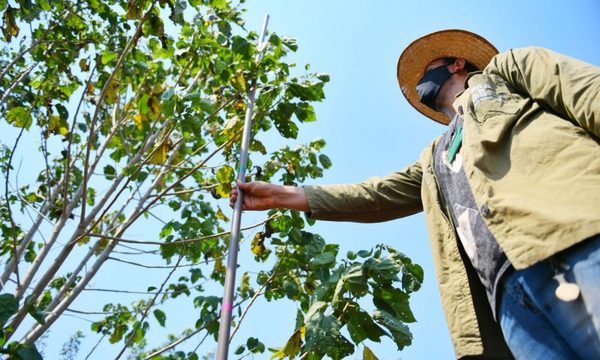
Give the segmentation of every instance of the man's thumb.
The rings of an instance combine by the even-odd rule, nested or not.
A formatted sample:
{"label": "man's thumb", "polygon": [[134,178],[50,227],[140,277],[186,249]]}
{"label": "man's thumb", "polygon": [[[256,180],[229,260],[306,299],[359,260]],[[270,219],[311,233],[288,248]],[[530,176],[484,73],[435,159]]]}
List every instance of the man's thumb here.
{"label": "man's thumb", "polygon": [[251,182],[248,183],[242,182],[239,180],[237,180],[237,185],[240,190],[249,190],[251,187]]}

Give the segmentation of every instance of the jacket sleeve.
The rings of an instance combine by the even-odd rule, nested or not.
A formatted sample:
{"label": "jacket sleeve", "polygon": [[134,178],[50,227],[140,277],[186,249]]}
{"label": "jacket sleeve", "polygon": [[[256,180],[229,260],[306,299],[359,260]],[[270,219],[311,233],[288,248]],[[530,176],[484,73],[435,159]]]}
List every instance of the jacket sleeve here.
{"label": "jacket sleeve", "polygon": [[422,211],[421,192],[422,171],[421,164],[418,162],[400,171],[384,177],[374,177],[360,183],[354,184],[311,186],[304,187],[310,209],[309,216],[316,219],[339,221],[368,222],[380,222],[410,215]]}
{"label": "jacket sleeve", "polygon": [[498,74],[512,85],[517,92],[529,97],[563,117],[574,121],[589,132],[600,138],[600,68],[564,55],[559,54],[543,48],[533,47],[529,48],[514,49],[496,56],[484,71]]}

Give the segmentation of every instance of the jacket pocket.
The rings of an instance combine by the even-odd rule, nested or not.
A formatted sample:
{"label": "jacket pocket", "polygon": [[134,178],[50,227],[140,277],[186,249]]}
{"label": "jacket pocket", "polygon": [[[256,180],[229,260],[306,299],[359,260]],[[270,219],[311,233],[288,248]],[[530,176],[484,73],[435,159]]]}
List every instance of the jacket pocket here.
{"label": "jacket pocket", "polygon": [[469,81],[469,98],[470,107],[474,120],[479,123],[483,123],[495,117],[502,116],[512,116],[518,112],[520,108],[519,102],[520,98],[517,94],[513,93],[502,78],[495,76],[487,76],[481,75],[475,77]]}

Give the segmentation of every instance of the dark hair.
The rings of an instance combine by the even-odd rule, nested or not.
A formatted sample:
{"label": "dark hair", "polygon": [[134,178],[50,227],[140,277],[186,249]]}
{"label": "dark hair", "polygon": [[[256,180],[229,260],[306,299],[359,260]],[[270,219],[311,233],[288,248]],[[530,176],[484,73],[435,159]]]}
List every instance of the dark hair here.
{"label": "dark hair", "polygon": [[[465,60],[465,70],[467,70],[467,72],[472,72],[481,70],[483,69],[478,69],[476,66],[469,62]],[[445,57],[443,59],[447,65],[454,63],[456,59],[456,57]]]}

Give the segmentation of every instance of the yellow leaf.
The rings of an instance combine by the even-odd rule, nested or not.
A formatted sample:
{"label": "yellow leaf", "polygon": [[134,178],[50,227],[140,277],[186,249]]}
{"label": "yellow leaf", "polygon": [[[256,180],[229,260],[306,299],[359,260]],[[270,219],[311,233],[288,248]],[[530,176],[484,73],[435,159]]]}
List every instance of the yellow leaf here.
{"label": "yellow leaf", "polygon": [[229,222],[230,219],[224,214],[220,207],[219,206],[216,215],[217,218],[225,222]]}
{"label": "yellow leaf", "polygon": [[139,113],[134,116],[134,121],[135,123],[137,128],[141,130],[143,127],[143,123],[147,120],[145,116],[140,113]]}
{"label": "yellow leaf", "polygon": [[264,245],[264,237],[262,232],[257,232],[253,239],[251,243],[251,249],[252,253],[259,257],[263,257],[264,256],[266,252],[266,248]]}
{"label": "yellow leaf", "polygon": [[150,157],[149,162],[151,164],[157,165],[162,164],[167,160],[168,151],[169,147],[168,141],[163,141],[156,147],[153,150]]}
{"label": "yellow leaf", "polygon": [[53,115],[50,115],[49,118],[48,131],[48,135],[51,134],[59,134],[63,136],[67,135],[69,131],[67,122],[61,117]]}
{"label": "yellow leaf", "polygon": [[235,76],[233,80],[234,81],[233,85],[238,89],[243,92],[246,92],[246,81],[242,71],[238,71]]}
{"label": "yellow leaf", "polygon": [[283,351],[279,350],[270,357],[270,360],[277,359],[283,359],[285,357],[285,353],[284,355]]}
{"label": "yellow leaf", "polygon": [[77,242],[77,244],[81,246],[81,245],[85,245],[86,244],[90,241],[90,237],[88,236],[87,236],[80,238]]}
{"label": "yellow leaf", "polygon": [[95,91],[96,90],[96,86],[94,84],[90,83],[87,87],[86,92],[88,95],[92,95]]}
{"label": "yellow leaf", "polygon": [[110,103],[114,103],[116,102],[118,98],[120,85],[119,81],[113,78],[111,82],[108,86],[106,90],[105,96],[108,102]]}
{"label": "yellow leaf", "polygon": [[370,349],[366,345],[363,350],[363,360],[379,360]]}
{"label": "yellow leaf", "polygon": [[222,273],[226,271],[225,267],[222,262],[221,258],[215,258],[214,267],[214,271],[218,273]]}
{"label": "yellow leaf", "polygon": [[290,338],[286,344],[283,350],[284,355],[288,356],[291,358],[295,357],[300,352],[301,340],[301,334],[302,330],[298,328]]}
{"label": "yellow leaf", "polygon": [[7,41],[10,42],[12,38],[18,36],[19,30],[20,30],[16,23],[13,13],[14,8],[8,6],[5,12],[3,17],[4,23],[2,29],[2,31]]}
{"label": "yellow leaf", "polygon": [[241,100],[236,101],[235,105],[235,109],[239,111],[240,111],[244,110],[245,106],[245,102],[240,99]]}
{"label": "yellow leaf", "polygon": [[127,9],[126,18],[131,20],[134,19],[138,18],[141,14],[140,3],[139,5],[137,0],[128,0],[128,7]]}
{"label": "yellow leaf", "polygon": [[153,95],[149,98],[148,103],[152,116],[155,118],[160,114],[161,110],[161,106],[159,101],[156,95]]}
{"label": "yellow leaf", "polygon": [[79,64],[80,69],[84,72],[88,71],[89,69],[89,65],[86,59],[80,59]]}

